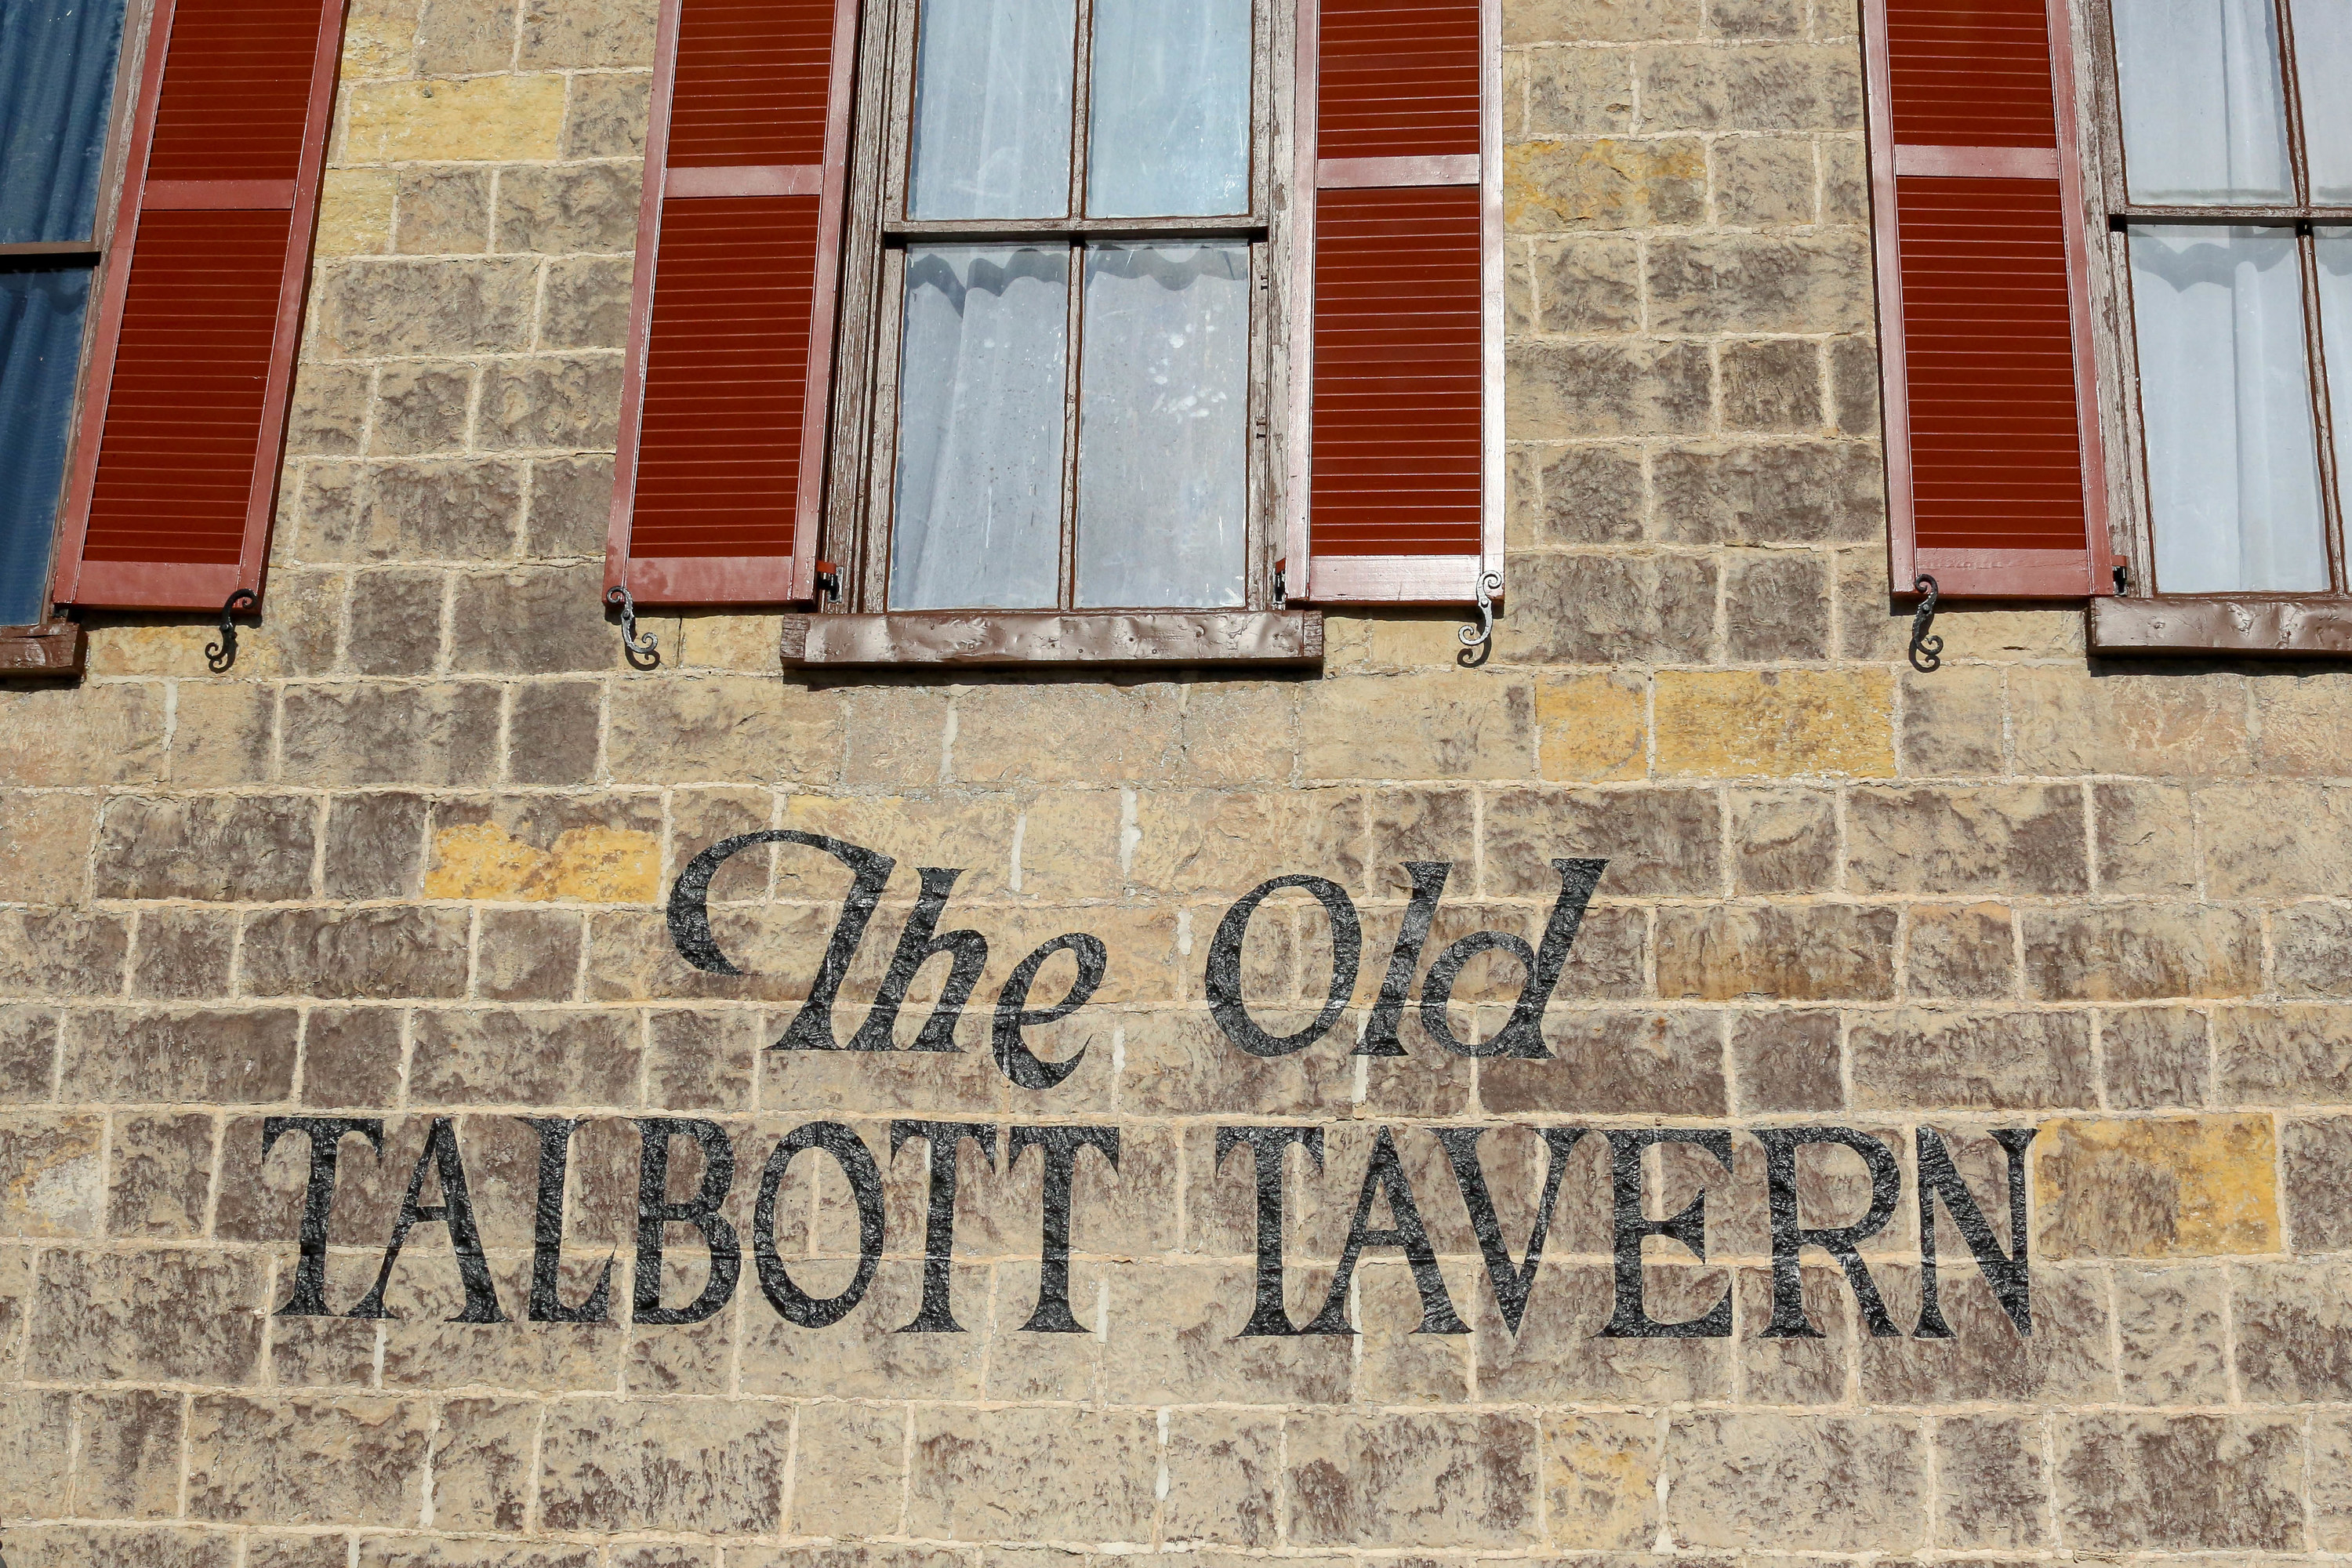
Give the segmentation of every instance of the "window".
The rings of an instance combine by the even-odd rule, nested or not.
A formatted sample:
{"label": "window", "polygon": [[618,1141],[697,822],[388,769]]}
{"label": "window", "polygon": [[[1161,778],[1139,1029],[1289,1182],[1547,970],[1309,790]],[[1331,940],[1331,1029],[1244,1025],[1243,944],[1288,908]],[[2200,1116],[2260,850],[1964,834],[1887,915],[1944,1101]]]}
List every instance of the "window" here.
{"label": "window", "polygon": [[[2334,411],[2352,413],[2352,123],[2337,75],[2352,65],[2352,37],[2340,6],[2291,0],[2118,0],[2093,23],[2112,29],[2114,76],[2100,83],[2105,163],[2099,194],[2130,327],[2117,345],[2125,425],[2134,432],[2130,550],[2149,599],[2100,618],[2102,646],[2210,647],[2254,651],[2346,651],[2352,606],[2331,604],[2348,590],[2342,526],[2342,447]],[[2202,596],[2235,603],[2180,604]]]}
{"label": "window", "polygon": [[1498,11],[1488,0],[673,0],[665,7],[607,582],[615,603],[789,605],[786,658],[814,663],[1319,658],[1318,605],[1373,602],[1471,605],[1500,596]]}
{"label": "window", "polygon": [[25,0],[0,9],[0,430],[6,431],[7,456],[0,460],[0,626],[29,629],[50,619],[50,556],[73,431],[76,399],[100,242],[112,213],[101,211],[125,32],[125,0]]}
{"label": "window", "polygon": [[[1871,131],[1895,592],[1907,595],[1932,580],[1944,596],[2089,598],[2091,647],[2096,651],[2352,652],[2352,587],[2342,541],[2341,453],[2331,412],[2352,396],[2352,114],[2322,83],[2352,62],[2341,5],[2304,0],[1867,0]],[[2094,70],[2076,70],[2076,37],[2095,40]]]}
{"label": "window", "polygon": [[223,611],[258,603],[342,23],[339,0],[10,0],[0,10],[0,426],[10,437],[0,460],[0,671],[55,670],[63,647],[53,612],[72,607]]}

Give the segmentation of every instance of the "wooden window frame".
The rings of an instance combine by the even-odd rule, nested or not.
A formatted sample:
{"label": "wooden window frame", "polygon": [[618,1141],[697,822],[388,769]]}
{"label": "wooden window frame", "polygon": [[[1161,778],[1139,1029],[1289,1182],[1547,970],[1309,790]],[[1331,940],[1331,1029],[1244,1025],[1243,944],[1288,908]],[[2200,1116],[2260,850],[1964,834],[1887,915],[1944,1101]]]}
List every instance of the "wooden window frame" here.
{"label": "wooden window frame", "polygon": [[[1276,565],[1283,559],[1280,482],[1291,414],[1284,344],[1297,353],[1293,291],[1280,283],[1303,240],[1290,218],[1291,117],[1275,111],[1297,58],[1296,10],[1280,0],[1253,0],[1250,212],[1227,217],[1085,218],[1093,0],[1077,0],[1072,103],[1071,217],[1032,220],[915,220],[906,216],[920,0],[867,0],[860,44],[832,418],[823,539],[830,567],[824,600],[783,624],[785,662],[810,665],[1113,663],[1318,663],[1322,656],[1320,615],[1291,604]],[[1080,266],[1071,268],[1057,605],[1035,610],[892,610],[887,602],[897,459],[897,412],[906,246],[923,241],[1064,239],[1081,256],[1087,238],[1179,239],[1242,239],[1250,246],[1252,292],[1244,605],[1231,609],[1079,608],[1075,604],[1076,427],[1085,281]]]}
{"label": "wooden window frame", "polygon": [[[2291,0],[2271,0],[2281,44],[2280,74],[2296,204],[2284,207],[2252,205],[2147,205],[2128,199],[2112,0],[2074,0],[2074,16],[2087,42],[2084,102],[2087,200],[2097,247],[2092,273],[2105,300],[2101,338],[2103,414],[2110,432],[2118,553],[2126,570],[2125,593],[2092,604],[2088,644],[2095,653],[2214,653],[2284,657],[2352,654],[2352,553],[2347,552],[2346,514],[2352,475],[2339,469],[2332,421],[2352,411],[2330,411],[2321,342],[2314,226],[2352,226],[2352,207],[2312,205]],[[2155,567],[2155,536],[2130,281],[2127,226],[2140,223],[2287,228],[2296,237],[2305,325],[2305,344],[2331,585],[2327,592],[2168,595]]]}
{"label": "wooden window frame", "polygon": [[[124,215],[124,187],[134,148],[142,152],[152,124],[153,97],[142,91],[149,58],[147,47],[157,0],[127,0],[90,236],[85,240],[0,245],[0,268],[30,270],[76,262],[91,269],[91,307],[100,307]],[[68,462],[51,529],[49,565],[44,600],[51,608],[50,618],[26,626],[0,626],[0,677],[74,677],[83,673],[88,641],[79,623],[56,616],[65,555],[66,508],[90,398],[93,350],[100,339],[100,308],[86,310],[66,437]]]}

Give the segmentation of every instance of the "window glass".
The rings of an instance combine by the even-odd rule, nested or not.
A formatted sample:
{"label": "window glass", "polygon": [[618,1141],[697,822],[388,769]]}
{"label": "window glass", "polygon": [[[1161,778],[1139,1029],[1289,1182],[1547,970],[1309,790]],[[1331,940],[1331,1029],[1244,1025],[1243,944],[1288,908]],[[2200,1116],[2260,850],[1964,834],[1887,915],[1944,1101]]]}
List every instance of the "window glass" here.
{"label": "window glass", "polygon": [[2271,0],[2116,0],[2114,10],[2127,183],[2132,201],[2158,205],[2228,202],[2283,204],[2293,200],[2277,34]]}
{"label": "window glass", "polygon": [[2352,459],[2352,227],[2315,229],[2324,348],[2338,485],[2345,486]]}
{"label": "window glass", "polygon": [[110,122],[124,16],[124,0],[0,0],[0,245],[89,240],[94,234],[102,156]]}
{"label": "window glass", "polygon": [[899,609],[1050,608],[1056,603],[1063,474],[1068,249],[1057,243],[1051,248],[963,246],[909,247],[900,381],[899,454],[889,595]]}
{"label": "window glass", "polygon": [[1249,260],[1245,244],[1092,246],[1086,254],[1078,478],[1077,604],[1082,607],[1137,606],[1207,607],[1240,605],[1244,593],[1249,344]]}
{"label": "window glass", "polygon": [[21,626],[46,620],[51,540],[65,467],[91,269],[0,271],[0,625]]}
{"label": "window glass", "polygon": [[915,218],[1045,217],[1068,215],[1076,13],[1074,0],[922,0],[908,213]]}
{"label": "window glass", "polygon": [[2306,156],[2313,202],[2323,205],[2352,205],[2352,8],[2343,0],[2294,0],[2292,11]]}
{"label": "window glass", "polygon": [[2318,591],[2329,587],[2295,240],[2284,231],[2184,226],[2134,227],[2128,239],[2158,591],[2183,594],[2241,591]]}
{"label": "window glass", "polygon": [[1087,211],[1100,216],[1200,216],[1242,213],[1248,209],[1252,20],[1250,0],[1095,0]]}

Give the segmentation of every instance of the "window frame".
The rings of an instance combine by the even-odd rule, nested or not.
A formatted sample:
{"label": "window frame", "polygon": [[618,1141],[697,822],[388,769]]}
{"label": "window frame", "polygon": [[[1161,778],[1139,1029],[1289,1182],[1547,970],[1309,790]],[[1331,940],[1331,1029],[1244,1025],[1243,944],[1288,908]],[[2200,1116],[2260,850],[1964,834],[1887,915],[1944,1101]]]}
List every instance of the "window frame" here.
{"label": "window frame", "polygon": [[67,504],[76,487],[91,397],[93,352],[102,336],[109,306],[121,312],[108,284],[117,267],[118,240],[133,226],[124,200],[132,153],[151,132],[158,98],[146,79],[160,68],[163,58],[147,50],[158,0],[127,0],[89,240],[0,245],[0,269],[15,271],[64,270],[68,263],[88,267],[91,279],[82,328],[65,438],[66,458],[52,518],[42,620],[22,626],[0,626],[0,676],[79,676],[86,659],[86,637],[79,623],[58,616],[58,593],[67,531]]}
{"label": "window frame", "polygon": [[[2352,477],[2338,461],[2333,423],[2352,410],[2330,410],[2320,326],[2314,226],[2352,227],[2352,207],[2312,205],[2291,0],[2268,0],[2280,33],[2279,73],[2297,204],[2283,207],[2246,204],[2144,205],[2128,198],[2113,0],[2074,0],[2071,8],[2089,68],[2080,73],[2087,216],[2096,251],[2089,279],[2098,303],[2101,420],[2106,428],[2114,552],[2126,563],[2119,595],[2092,601],[2088,646],[2094,653],[2223,653],[2287,657],[2352,653],[2352,553],[2347,553],[2346,486]],[[2154,519],[2130,271],[2128,226],[2153,225],[2277,228],[2295,237],[2304,339],[2331,586],[2324,591],[2168,594],[2156,570]]]}
{"label": "window frame", "polygon": [[[1082,216],[1088,148],[1094,0],[1077,0],[1072,101],[1071,216],[1024,220],[915,220],[906,216],[921,0],[865,0],[854,113],[821,553],[822,597],[814,610],[784,618],[784,661],[808,665],[1028,664],[1042,662],[1318,663],[1322,654],[1320,614],[1289,605],[1278,574],[1285,546],[1286,437],[1291,426],[1296,299],[1287,279],[1302,249],[1294,216],[1291,116],[1276,112],[1297,71],[1297,6],[1283,0],[1253,0],[1250,212],[1237,216],[1099,219]],[[1057,605],[1039,610],[898,610],[887,603],[895,511],[898,398],[907,245],[963,239],[979,242],[1054,237],[1082,254],[1087,238],[1240,238],[1249,245],[1252,291],[1243,605],[1226,609],[1076,606],[1077,432],[1085,280],[1079,266],[1070,269]]]}

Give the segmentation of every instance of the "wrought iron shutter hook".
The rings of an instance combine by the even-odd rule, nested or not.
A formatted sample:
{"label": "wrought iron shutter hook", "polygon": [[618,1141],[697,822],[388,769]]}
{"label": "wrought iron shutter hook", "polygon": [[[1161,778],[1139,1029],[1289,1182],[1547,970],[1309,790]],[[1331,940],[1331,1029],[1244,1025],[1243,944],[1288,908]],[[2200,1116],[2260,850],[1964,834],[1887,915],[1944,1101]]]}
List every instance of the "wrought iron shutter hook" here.
{"label": "wrought iron shutter hook", "polygon": [[249,613],[257,603],[257,595],[251,590],[240,588],[232,593],[224,603],[217,625],[221,640],[207,645],[205,651],[208,666],[215,674],[224,672],[233,666],[236,657],[238,637],[234,616],[239,613]]}
{"label": "wrought iron shutter hook", "polygon": [[1458,639],[1465,649],[1474,649],[1491,643],[1494,627],[1494,595],[1501,592],[1505,583],[1499,573],[1486,572],[1480,576],[1475,590],[1475,608],[1478,618],[1478,625],[1461,627]]}
{"label": "wrought iron shutter hook", "polygon": [[636,616],[633,597],[625,586],[617,585],[608,590],[604,602],[620,609],[621,624],[625,647],[633,657],[651,658],[657,653],[658,639],[655,634],[647,633],[640,637],[636,628]]}
{"label": "wrought iron shutter hook", "polygon": [[1939,668],[1944,638],[1928,635],[1937,610],[1939,593],[1937,578],[1922,573],[1913,585],[1925,595],[1916,608],[1908,651],[1909,661],[1916,670],[1932,672]]}

